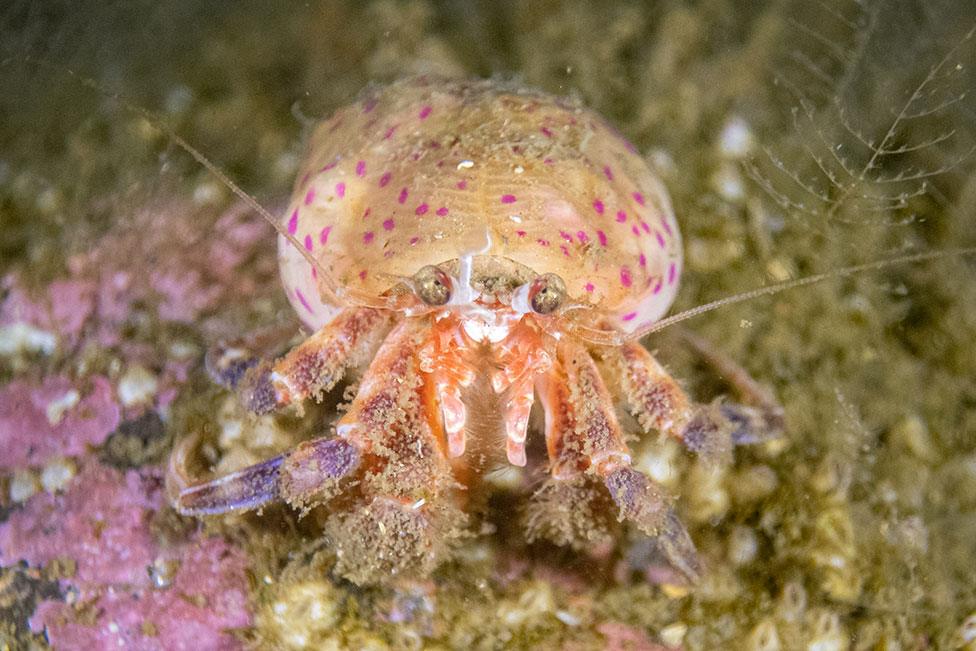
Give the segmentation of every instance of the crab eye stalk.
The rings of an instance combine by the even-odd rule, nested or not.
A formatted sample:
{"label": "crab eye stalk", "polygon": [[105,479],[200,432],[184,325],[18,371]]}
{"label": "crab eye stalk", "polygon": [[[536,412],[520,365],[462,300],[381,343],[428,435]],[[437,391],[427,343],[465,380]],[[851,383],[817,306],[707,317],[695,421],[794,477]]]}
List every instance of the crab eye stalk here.
{"label": "crab eye stalk", "polygon": [[437,266],[427,265],[418,270],[413,277],[413,285],[416,295],[426,304],[430,306],[439,306],[447,304],[451,300],[452,284],[449,276]]}
{"label": "crab eye stalk", "polygon": [[564,282],[557,274],[547,273],[535,278],[529,291],[529,300],[532,310],[538,314],[547,315],[553,313],[562,306],[566,297],[566,287]]}

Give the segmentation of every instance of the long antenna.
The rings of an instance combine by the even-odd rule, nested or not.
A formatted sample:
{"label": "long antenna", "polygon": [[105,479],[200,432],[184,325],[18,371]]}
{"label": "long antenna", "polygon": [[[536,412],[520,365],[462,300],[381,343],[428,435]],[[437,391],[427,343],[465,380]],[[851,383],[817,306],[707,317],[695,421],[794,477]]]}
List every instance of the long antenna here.
{"label": "long antenna", "polygon": [[760,297],[773,295],[792,289],[811,285],[868,271],[881,269],[902,264],[916,263],[931,260],[976,254],[976,247],[947,249],[909,254],[858,264],[758,288],[710,302],[681,312],[644,326],[634,332],[621,337],[622,341],[636,340],[702,314],[730,305],[753,300]]}
{"label": "long antenna", "polygon": [[339,296],[338,288],[330,274],[323,266],[268,210],[230,178],[215,164],[201,152],[168,126],[158,117],[148,110],[131,102],[119,93],[114,93],[104,88],[95,80],[77,73],[72,69],[30,56],[25,56],[24,61],[69,75],[81,84],[116,102],[127,110],[140,116],[148,122],[151,126],[164,134],[178,146],[189,154],[221,183],[272,226],[278,234],[287,240],[318,272],[320,288],[326,293],[326,298],[337,304],[345,303]]}

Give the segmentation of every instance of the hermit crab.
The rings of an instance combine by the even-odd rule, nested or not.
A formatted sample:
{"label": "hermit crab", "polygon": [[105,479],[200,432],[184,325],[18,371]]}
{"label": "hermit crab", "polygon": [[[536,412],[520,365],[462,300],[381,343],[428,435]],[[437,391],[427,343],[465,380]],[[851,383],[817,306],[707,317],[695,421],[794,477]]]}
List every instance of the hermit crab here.
{"label": "hermit crab", "polygon": [[720,355],[708,354],[747,403],[694,404],[638,339],[666,313],[675,297],[682,268],[681,239],[666,191],[634,147],[600,116],[576,103],[505,82],[421,77],[375,88],[316,128],[284,218],[277,223],[281,277],[290,302],[313,335],[276,361],[262,360],[233,345],[218,346],[207,357],[214,378],[239,392],[247,409],[263,414],[325,394],[349,372],[362,373],[354,399],[329,433],[263,462],[211,480],[197,480],[186,470],[192,444],[178,445],[170,461],[169,486],[174,508],[184,515],[201,516],[258,508],[280,500],[299,510],[324,513],[325,530],[336,549],[338,573],[358,583],[380,582],[397,575],[429,572],[464,534],[483,476],[500,465],[526,466],[530,422],[541,420],[548,466],[532,489],[524,518],[528,536],[581,547],[602,537],[622,520],[652,539],[661,556],[690,581],[701,572],[695,548],[664,490],[634,468],[617,408],[627,409],[643,432],[659,431],[701,454],[726,456],[733,444],[776,436],[783,413],[768,393]]}

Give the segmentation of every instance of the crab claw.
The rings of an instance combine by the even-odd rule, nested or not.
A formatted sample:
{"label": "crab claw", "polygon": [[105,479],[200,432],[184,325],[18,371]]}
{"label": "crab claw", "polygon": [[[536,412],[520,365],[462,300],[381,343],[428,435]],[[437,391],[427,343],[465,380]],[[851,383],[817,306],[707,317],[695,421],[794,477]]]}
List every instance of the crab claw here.
{"label": "crab claw", "polygon": [[695,547],[687,531],[669,505],[666,492],[643,474],[631,467],[624,466],[610,472],[604,477],[604,482],[619,510],[619,519],[629,521],[653,540],[655,545],[672,566],[680,572],[690,582],[696,582],[701,574],[701,567]]}
{"label": "crab claw", "polygon": [[173,454],[167,480],[174,507],[183,515],[198,516],[256,509],[275,501],[282,500],[303,511],[329,500],[339,493],[339,481],[354,473],[360,462],[360,451],[349,442],[336,438],[319,438],[302,443],[290,452],[206,482],[193,484],[187,481],[187,472],[177,464],[184,455]]}

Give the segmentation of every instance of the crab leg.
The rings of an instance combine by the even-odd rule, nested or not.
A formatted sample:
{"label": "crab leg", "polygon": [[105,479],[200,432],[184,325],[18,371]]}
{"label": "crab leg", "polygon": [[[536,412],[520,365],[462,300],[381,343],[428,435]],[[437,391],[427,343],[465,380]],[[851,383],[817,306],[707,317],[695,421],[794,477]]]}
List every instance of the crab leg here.
{"label": "crab leg", "polygon": [[676,381],[656,360],[651,353],[638,343],[627,343],[617,351],[605,350],[605,358],[616,358],[621,368],[619,380],[628,405],[645,432],[655,429],[678,440],[689,449],[709,459],[722,461],[730,459],[732,445],[758,442],[777,436],[782,426],[782,410],[765,390],[747,375],[745,371],[713,349],[709,349],[707,354],[698,348],[700,354],[728,378],[731,383],[749,400],[762,405],[755,407],[733,403],[715,403],[711,405],[695,405],[688,397]]}
{"label": "crab leg", "polygon": [[[421,379],[414,362],[419,329],[415,323],[407,322],[393,332],[378,352],[365,377],[355,400],[336,427],[336,437],[324,437],[304,442],[290,452],[207,482],[193,483],[185,467],[189,453],[196,444],[193,436],[180,444],[171,459],[168,481],[175,508],[184,515],[206,515],[258,508],[272,501],[282,500],[304,511],[330,500],[341,492],[341,481],[353,475],[362,465],[371,468],[374,486],[367,486],[363,492],[383,492],[385,496],[412,501],[432,493],[433,484],[450,476],[443,449],[431,427]],[[377,481],[379,476],[387,476],[388,481]]]}
{"label": "crab leg", "polygon": [[612,399],[589,352],[583,346],[564,339],[558,346],[558,362],[539,382],[540,396],[546,411],[546,439],[552,468],[547,491],[560,490],[559,483],[570,484],[584,475],[601,481],[619,510],[618,519],[629,521],[645,534],[652,537],[669,562],[689,580],[695,580],[700,572],[697,554],[688,534],[669,505],[670,499],[662,488],[631,466],[631,457],[615,414]]}
{"label": "crab leg", "polygon": [[368,308],[354,308],[342,312],[328,324],[305,340],[276,362],[266,361],[248,368],[237,384],[244,405],[251,411],[262,414],[310,397],[318,397],[332,388],[342,377],[346,369],[361,357],[389,325],[389,317],[386,313]]}
{"label": "crab leg", "polygon": [[180,445],[171,458],[167,483],[174,507],[180,514],[198,516],[252,510],[282,499],[296,507],[306,509],[313,499],[323,501],[339,492],[338,482],[353,473],[359,465],[360,456],[355,447],[340,439],[320,438],[304,442],[289,452],[207,482],[191,484],[183,466],[187,451],[194,445],[192,438],[188,442]]}
{"label": "crab leg", "polygon": [[769,388],[759,383],[740,365],[707,340],[687,330],[680,329],[679,333],[696,353],[730,384],[747,404],[725,403],[721,405],[721,413],[733,424],[732,441],[736,444],[752,444],[779,437],[783,433],[784,423],[784,410]]}
{"label": "crab leg", "polygon": [[282,344],[295,333],[294,323],[272,325],[232,341],[221,341],[207,349],[205,357],[205,367],[214,382],[228,389],[235,389],[249,369],[261,362],[262,356],[270,350]]}
{"label": "crab leg", "polygon": [[334,542],[337,553],[337,571],[351,581],[362,584],[376,579],[376,575],[388,576],[410,570],[428,571],[439,559],[440,551],[458,538],[466,519],[457,505],[456,482],[448,458],[450,424],[442,421],[442,404],[435,379],[420,369],[419,350],[430,341],[431,327],[424,319],[404,321],[394,329],[380,349],[364,377],[356,398],[337,426],[337,434],[364,454],[366,469],[358,487],[365,503],[350,512],[333,514],[327,524],[327,532]]}

